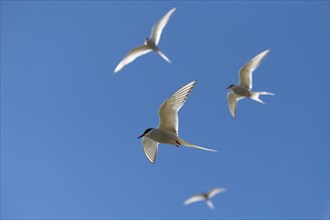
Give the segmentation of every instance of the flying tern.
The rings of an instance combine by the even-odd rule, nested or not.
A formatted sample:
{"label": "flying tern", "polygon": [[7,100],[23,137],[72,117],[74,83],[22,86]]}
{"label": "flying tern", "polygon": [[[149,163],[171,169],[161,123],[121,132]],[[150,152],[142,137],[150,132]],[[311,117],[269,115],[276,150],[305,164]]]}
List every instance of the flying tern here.
{"label": "flying tern", "polygon": [[143,138],[142,142],[144,150],[146,156],[150,162],[155,163],[158,149],[158,144],[161,143],[165,144],[174,145],[178,147],[183,146],[195,148],[203,150],[211,151],[216,152],[216,150],[201,147],[190,143],[184,140],[178,136],[178,127],[179,123],[178,116],[178,112],[183,105],[186,100],[197,82],[196,80],[187,84],[177,91],[162,104],[159,109],[159,124],[158,128],[149,128],[145,130],[143,134],[137,138]]}
{"label": "flying tern", "polygon": [[119,72],[122,68],[132,62],[137,58],[152,51],[154,51],[157,53],[164,59],[169,63],[171,63],[170,59],[158,48],[158,45],[162,32],[169,20],[171,15],[175,12],[176,8],[173,8],[162,17],[153,27],[149,38],[145,38],[144,45],[139,46],[131,50],[121,61],[116,67],[114,71],[114,73],[115,73]]}
{"label": "flying tern", "polygon": [[232,91],[227,94],[229,109],[231,114],[234,118],[236,116],[237,102],[242,99],[245,98],[249,98],[260,103],[265,104],[259,97],[261,95],[275,95],[272,93],[266,92],[264,91],[260,92],[256,92],[252,91],[252,75],[253,71],[257,68],[265,57],[270,51],[271,50],[267,50],[262,52],[256,56],[242,67],[239,72],[239,83],[236,85],[231,84],[226,88],[231,90]]}
{"label": "flying tern", "polygon": [[206,193],[198,194],[191,197],[184,202],[184,205],[188,205],[195,202],[200,201],[206,201],[207,205],[212,209],[216,208],[214,206],[214,205],[210,199],[216,195],[216,194],[227,191],[227,189],[225,188],[216,188],[212,189]]}

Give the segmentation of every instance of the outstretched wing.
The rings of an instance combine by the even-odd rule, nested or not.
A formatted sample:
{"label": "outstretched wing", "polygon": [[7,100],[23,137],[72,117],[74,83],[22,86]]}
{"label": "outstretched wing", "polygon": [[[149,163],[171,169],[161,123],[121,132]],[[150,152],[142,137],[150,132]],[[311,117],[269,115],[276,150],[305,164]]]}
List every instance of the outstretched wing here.
{"label": "outstretched wing", "polygon": [[164,28],[168,22],[170,18],[170,17],[174,12],[177,9],[175,8],[172,9],[153,26],[150,36],[150,39],[157,45],[158,45],[162,32]]}
{"label": "outstretched wing", "polygon": [[149,138],[144,136],[142,140],[144,151],[146,156],[151,163],[155,163],[156,162],[156,158],[158,150],[158,144],[160,143],[153,141],[153,140]]}
{"label": "outstretched wing", "polygon": [[229,92],[227,95],[229,109],[232,116],[233,117],[235,118],[236,117],[237,103],[240,99],[245,98],[243,97],[238,95],[232,92]]}
{"label": "outstretched wing", "polygon": [[183,105],[187,99],[192,90],[196,84],[197,80],[191,82],[184,86],[176,92],[161,105],[159,109],[159,116],[160,120],[159,124],[159,128],[176,134],[178,135],[178,112]]}
{"label": "outstretched wing", "polygon": [[215,189],[211,189],[208,193],[208,198],[210,199],[216,195],[216,194],[227,191],[227,189],[225,188],[213,188]]}
{"label": "outstretched wing", "polygon": [[267,50],[262,52],[256,56],[242,67],[239,72],[239,78],[240,76],[239,85],[242,86],[243,86],[249,89],[252,89],[252,74],[255,69],[260,65],[262,61],[265,57],[270,51],[271,50]]}
{"label": "outstretched wing", "polygon": [[115,73],[119,72],[122,68],[132,62],[137,58],[147,53],[152,51],[152,49],[147,45],[144,45],[140,46],[131,50],[121,61],[117,66],[114,71],[114,73]]}
{"label": "outstretched wing", "polygon": [[188,205],[194,202],[201,201],[205,200],[205,196],[201,195],[203,194],[197,194],[199,195],[195,195],[191,197],[184,202],[184,205]]}

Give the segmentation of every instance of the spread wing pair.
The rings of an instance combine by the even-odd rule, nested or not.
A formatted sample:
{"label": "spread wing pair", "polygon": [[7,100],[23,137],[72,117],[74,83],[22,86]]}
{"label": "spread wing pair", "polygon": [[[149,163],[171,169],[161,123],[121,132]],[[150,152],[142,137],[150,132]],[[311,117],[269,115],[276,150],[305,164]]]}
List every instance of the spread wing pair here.
{"label": "spread wing pair", "polygon": [[185,146],[203,150],[217,152],[214,150],[198,146],[190,143],[184,140],[178,136],[178,130],[179,124],[178,113],[181,108],[187,99],[189,95],[195,86],[198,80],[196,80],[189,83],[178,90],[161,105],[158,112],[159,116],[159,124],[158,128],[151,128],[147,129],[141,137],[143,137],[142,143],[144,148],[144,151],[146,156],[150,162],[155,163],[158,150],[158,144],[161,143],[174,145],[179,146]]}
{"label": "spread wing pair", "polygon": [[184,205],[188,205],[195,202],[202,201],[206,201],[207,205],[212,209],[214,209],[215,208],[213,203],[212,203],[210,199],[216,195],[216,194],[221,193],[227,191],[227,189],[225,188],[216,188],[212,189],[206,193],[198,194],[191,197],[184,202]]}
{"label": "spread wing pair", "polygon": [[146,39],[145,44],[141,46],[139,46],[131,50],[122,60],[117,66],[114,71],[114,73],[115,73],[119,72],[122,68],[132,62],[137,58],[152,51],[153,50],[157,52],[160,56],[170,63],[170,60],[161,52],[157,46],[159,42],[162,32],[169,20],[171,16],[177,8],[173,8],[162,18],[153,26],[150,36],[150,39]]}
{"label": "spread wing pair", "polygon": [[[159,114],[159,129],[163,129],[163,130],[171,132],[178,135],[178,129],[179,123],[178,116],[178,112],[181,108],[197,83],[197,80],[196,80],[189,83],[177,91],[170,97],[160,106],[158,114]],[[142,143],[144,147],[144,151],[146,156],[150,162],[155,163],[158,150],[158,145],[159,143],[155,141],[148,137],[144,136],[142,140]]]}
{"label": "spread wing pair", "polygon": [[251,91],[252,89],[252,73],[256,70],[263,60],[268,54],[271,50],[267,50],[262,52],[256,56],[242,67],[239,72],[239,83],[236,85],[230,85],[228,88],[232,90],[232,92],[229,92],[227,96],[228,100],[228,104],[231,115],[234,117],[236,116],[237,104],[238,101],[244,98],[250,98],[260,103],[264,104],[265,103],[261,100],[259,98],[260,95],[274,95],[273,93],[265,92],[266,91],[260,92],[255,92]]}

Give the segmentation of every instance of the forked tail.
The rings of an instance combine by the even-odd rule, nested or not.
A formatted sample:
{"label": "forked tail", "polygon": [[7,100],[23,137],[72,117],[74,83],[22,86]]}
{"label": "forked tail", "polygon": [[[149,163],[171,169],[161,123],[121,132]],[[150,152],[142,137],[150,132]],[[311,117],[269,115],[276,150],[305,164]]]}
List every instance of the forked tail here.
{"label": "forked tail", "polygon": [[252,96],[250,97],[251,99],[260,103],[265,104],[259,97],[261,95],[275,95],[272,93],[268,93],[270,92],[261,91],[263,92],[253,92]]}

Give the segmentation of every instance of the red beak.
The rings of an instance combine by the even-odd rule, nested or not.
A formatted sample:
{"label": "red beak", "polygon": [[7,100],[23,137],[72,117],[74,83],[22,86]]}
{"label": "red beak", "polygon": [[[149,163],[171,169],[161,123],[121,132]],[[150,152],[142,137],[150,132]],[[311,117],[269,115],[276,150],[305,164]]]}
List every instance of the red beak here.
{"label": "red beak", "polygon": [[136,138],[138,139],[144,136],[144,134],[143,134],[138,137]]}

